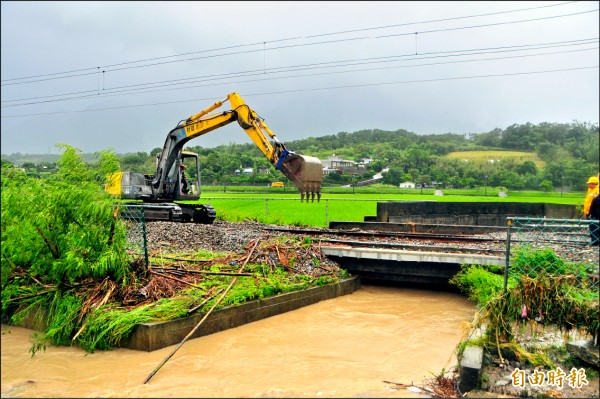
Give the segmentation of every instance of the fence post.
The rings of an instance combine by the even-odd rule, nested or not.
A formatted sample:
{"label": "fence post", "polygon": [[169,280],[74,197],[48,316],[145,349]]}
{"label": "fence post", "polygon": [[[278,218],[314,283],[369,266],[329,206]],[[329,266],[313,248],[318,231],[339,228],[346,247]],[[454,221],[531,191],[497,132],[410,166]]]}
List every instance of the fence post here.
{"label": "fence post", "polygon": [[507,227],[506,250],[506,257],[504,273],[504,283],[503,292],[506,293],[507,287],[508,273],[510,261],[510,252],[511,232],[511,228],[512,222],[511,218],[507,218]]}
{"label": "fence post", "polygon": [[265,203],[266,209],[265,207],[266,213],[266,217],[268,217],[268,198],[265,198]]}
{"label": "fence post", "polygon": [[325,200],[326,204],[326,215],[325,226],[327,229],[328,225],[328,199]]}
{"label": "fence post", "polygon": [[147,236],[145,220],[145,215],[143,205],[141,208],[141,221],[142,227],[143,241],[144,255],[146,268],[149,268],[149,260],[148,253]]}

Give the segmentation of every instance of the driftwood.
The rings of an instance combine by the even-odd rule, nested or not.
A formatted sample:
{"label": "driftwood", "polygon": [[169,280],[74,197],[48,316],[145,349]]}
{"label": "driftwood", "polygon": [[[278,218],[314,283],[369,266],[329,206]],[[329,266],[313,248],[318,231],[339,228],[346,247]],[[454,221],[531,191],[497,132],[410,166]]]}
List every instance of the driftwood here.
{"label": "driftwood", "polygon": [[[45,291],[39,292],[35,294],[27,295],[20,297],[7,299],[6,302],[18,301],[20,300],[32,298],[50,293],[59,290],[59,289],[60,288],[56,287]],[[66,286],[70,289],[82,286],[84,286],[92,284],[92,281],[88,282],[87,282]]]}
{"label": "driftwood", "polygon": [[161,273],[151,270],[150,269],[150,273],[160,276],[177,281],[187,285],[191,286],[195,288],[202,289],[202,287],[196,285],[177,278],[175,277],[170,276],[166,274]]}
{"label": "driftwood", "polygon": [[53,292],[58,290],[58,288],[54,288],[52,289],[40,292],[35,294],[27,295],[21,297],[15,298],[11,298],[6,301],[7,302],[17,301],[25,299],[33,298],[39,296]]}
{"label": "driftwood", "polygon": [[[156,373],[175,353],[196,331],[223,299],[235,283],[237,281],[237,277],[234,277],[229,285],[225,291],[212,307],[205,315],[188,334],[160,364],[152,371],[144,381],[145,385]],[[247,257],[242,265],[238,271],[241,272],[250,258],[253,252],[257,245],[259,240],[257,239]]]}
{"label": "driftwood", "polygon": [[[106,304],[109,298],[113,292],[115,288],[115,285],[112,285],[107,292],[104,297],[100,302],[95,305],[96,308],[99,308],[105,304]],[[87,324],[88,323],[84,323],[77,333],[73,336],[72,341],[74,342],[76,339],[85,328]]]}
{"label": "driftwood", "polygon": [[188,315],[189,315],[195,311],[200,308],[204,305],[210,300],[214,298],[218,295],[224,290],[222,289],[221,288],[218,292],[211,296],[207,298],[200,304],[196,306],[189,310],[188,311]]}
{"label": "driftwood", "polygon": [[182,261],[190,262],[201,263],[211,262],[212,260],[193,259],[181,258],[165,256],[166,255],[162,255],[159,257],[166,259]]}
{"label": "driftwood", "polygon": [[170,273],[182,276],[187,273],[198,274],[214,275],[235,276],[253,276],[253,273],[225,272],[218,272],[199,270],[192,270],[184,268],[173,267],[165,266],[151,265],[152,269],[156,270],[160,269],[162,273],[163,272]]}
{"label": "driftwood", "polygon": [[202,274],[215,275],[236,276],[253,276],[253,274],[251,273],[228,272],[219,272],[203,271],[191,270],[187,270],[188,273],[195,273]]}

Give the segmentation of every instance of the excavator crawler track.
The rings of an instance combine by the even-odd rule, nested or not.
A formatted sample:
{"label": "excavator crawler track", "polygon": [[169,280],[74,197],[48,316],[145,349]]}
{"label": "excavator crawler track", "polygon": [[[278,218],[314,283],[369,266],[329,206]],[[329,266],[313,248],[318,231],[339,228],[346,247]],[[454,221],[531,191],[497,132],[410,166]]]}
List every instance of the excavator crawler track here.
{"label": "excavator crawler track", "polygon": [[[191,217],[189,221],[202,224],[212,224],[216,217],[216,213],[215,209],[211,206],[207,204],[193,205],[192,206],[181,204],[184,214],[191,214]],[[188,210],[192,212],[188,213]]]}

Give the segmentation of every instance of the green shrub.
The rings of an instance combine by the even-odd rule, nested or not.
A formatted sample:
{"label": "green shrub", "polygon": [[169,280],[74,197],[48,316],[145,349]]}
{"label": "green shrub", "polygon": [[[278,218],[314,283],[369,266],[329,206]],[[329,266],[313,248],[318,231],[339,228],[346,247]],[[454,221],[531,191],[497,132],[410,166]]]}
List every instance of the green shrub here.
{"label": "green shrub", "polygon": [[508,340],[513,336],[512,329],[516,323],[523,323],[534,321],[543,325],[551,325],[567,331],[577,329],[597,337],[600,327],[598,287],[591,288],[586,282],[586,265],[566,262],[549,249],[535,250],[524,246],[517,250],[509,271],[506,292],[504,292],[504,277],[499,268],[479,265],[462,265],[460,270],[450,281],[479,305],[489,324],[489,330]]}
{"label": "green shrub", "polygon": [[498,273],[498,269],[491,268],[487,266],[479,265],[461,265],[460,271],[450,279],[450,283],[456,286],[462,291],[468,295],[468,297],[479,305],[484,305],[502,292],[504,283],[504,276]]}

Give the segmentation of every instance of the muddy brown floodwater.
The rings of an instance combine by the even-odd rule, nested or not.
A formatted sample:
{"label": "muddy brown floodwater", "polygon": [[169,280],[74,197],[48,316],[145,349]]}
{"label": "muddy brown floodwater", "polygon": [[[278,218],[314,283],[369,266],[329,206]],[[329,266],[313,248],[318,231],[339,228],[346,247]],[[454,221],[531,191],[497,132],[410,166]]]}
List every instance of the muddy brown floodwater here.
{"label": "muddy brown floodwater", "polygon": [[354,293],[214,334],[187,341],[158,371],[147,384],[142,383],[176,346],[150,352],[118,349],[87,354],[76,347],[49,347],[32,358],[29,352],[31,330],[2,325],[1,368],[1,397],[294,397],[417,397],[421,395],[407,390],[397,390],[395,385],[383,381],[418,384],[456,366],[455,350],[475,312],[475,305],[460,294],[398,287],[364,285]]}

